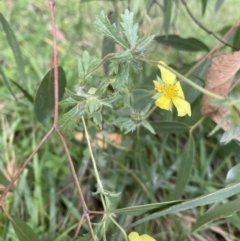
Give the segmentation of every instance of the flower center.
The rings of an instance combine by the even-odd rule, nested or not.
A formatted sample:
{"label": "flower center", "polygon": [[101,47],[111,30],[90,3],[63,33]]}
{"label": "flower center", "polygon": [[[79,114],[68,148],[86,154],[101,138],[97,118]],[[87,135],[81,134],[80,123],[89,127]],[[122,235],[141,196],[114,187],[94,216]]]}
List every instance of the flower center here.
{"label": "flower center", "polygon": [[171,99],[174,99],[172,98],[176,97],[178,91],[175,85],[170,85],[170,84],[168,85],[164,85],[162,89],[162,91],[164,94],[165,95]]}

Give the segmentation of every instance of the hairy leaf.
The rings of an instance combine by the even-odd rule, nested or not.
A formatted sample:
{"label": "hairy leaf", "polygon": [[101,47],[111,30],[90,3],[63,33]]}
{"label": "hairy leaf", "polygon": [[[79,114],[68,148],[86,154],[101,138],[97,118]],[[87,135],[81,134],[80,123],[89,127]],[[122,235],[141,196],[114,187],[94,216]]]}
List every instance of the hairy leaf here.
{"label": "hairy leaf", "polygon": [[109,38],[113,41],[121,46],[126,49],[128,48],[126,43],[122,38],[115,24],[112,25],[106,15],[102,12],[101,11],[101,15],[97,16],[96,19],[95,24],[100,32],[104,34],[105,36]]}
{"label": "hairy leaf", "polygon": [[138,24],[133,24],[133,15],[132,11],[131,13],[126,9],[124,14],[121,15],[123,21],[121,23],[122,29],[123,27],[123,32],[129,43],[132,49],[135,45],[136,45],[138,37],[137,32],[138,34]]}

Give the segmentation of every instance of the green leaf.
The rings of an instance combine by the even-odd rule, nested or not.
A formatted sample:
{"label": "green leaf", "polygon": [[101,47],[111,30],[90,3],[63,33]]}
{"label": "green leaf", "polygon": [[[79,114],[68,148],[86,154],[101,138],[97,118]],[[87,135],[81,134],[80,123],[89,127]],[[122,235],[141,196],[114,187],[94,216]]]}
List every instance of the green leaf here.
{"label": "green leaf", "polygon": [[155,35],[152,35],[150,36],[145,39],[141,41],[139,41],[139,43],[137,45],[135,52],[141,55],[143,55],[149,45],[151,44],[155,37]]}
{"label": "green leaf", "polygon": [[59,121],[59,127],[61,130],[62,131],[67,134],[72,132],[73,131],[76,124],[84,114],[85,112],[85,104],[83,101],[82,105],[76,105],[72,108],[66,113],[64,115],[60,116]]}
{"label": "green leaf", "polygon": [[103,12],[102,11],[101,15],[100,15],[96,17],[95,25],[97,26],[98,30],[99,31],[116,43],[123,47],[123,48],[128,49],[128,47],[125,41],[124,41],[119,33],[119,31],[114,23],[113,25],[112,25],[106,15],[105,16]]}
{"label": "green leaf", "polygon": [[236,212],[240,210],[239,199],[236,200],[227,202],[227,203],[220,205],[217,206],[210,210],[198,219],[196,223],[193,225],[192,230],[193,231],[194,231],[203,225],[218,218],[221,218],[229,216]]}
{"label": "green leaf", "polygon": [[184,150],[181,156],[180,168],[177,174],[176,183],[175,189],[173,195],[173,199],[178,199],[181,197],[182,193],[183,192],[188,180],[191,173],[192,166],[194,159],[195,150],[194,139],[190,136],[183,150]]}
{"label": "green leaf", "polygon": [[170,23],[171,21],[172,5],[172,0],[164,0],[164,30],[166,35],[168,35]]}
{"label": "green leaf", "polygon": [[228,143],[235,138],[240,135],[240,127],[238,126],[233,125],[229,127],[230,128],[226,130],[221,137],[220,142],[226,144]]}
{"label": "green leaf", "polygon": [[124,14],[121,15],[123,21],[121,23],[122,29],[123,27],[123,32],[129,43],[132,49],[135,45],[136,45],[138,37],[137,35],[138,31],[138,24],[133,24],[133,15],[132,11],[131,13],[126,9]]}
{"label": "green leaf", "polygon": [[142,205],[130,207],[125,208],[117,209],[113,211],[111,211],[115,214],[127,215],[131,215],[136,216],[144,214],[156,212],[157,211],[166,209],[177,204],[182,203],[182,201],[176,200],[178,201],[173,201],[157,203]]}
{"label": "green leaf", "polygon": [[[100,60],[98,59],[94,56],[90,56],[90,54],[85,50],[82,55],[78,62],[78,73],[80,78],[83,79],[88,72],[95,67],[100,63]],[[87,78],[90,78],[90,75],[88,75]]]}
{"label": "green leaf", "polygon": [[[115,52],[115,43],[110,39],[104,36],[102,44],[102,58],[103,58],[107,55]],[[117,17],[117,15],[116,11],[115,11],[108,13],[108,18],[111,24],[115,22]],[[105,74],[109,75],[109,69],[108,69],[110,62],[110,61],[108,58],[103,64]]]}
{"label": "green leaf", "polygon": [[235,183],[240,181],[240,163],[236,165],[229,170],[226,177],[226,183],[230,184],[231,183]]}
{"label": "green leaf", "polygon": [[[38,121],[42,123],[46,123],[49,118],[53,113],[54,105],[54,69],[51,69],[44,77],[39,87],[35,98],[34,105],[34,110]],[[58,70],[59,91],[58,89],[59,95],[59,102],[63,96],[65,89],[66,83],[66,79],[64,70],[59,65]]]}
{"label": "green leaf", "polygon": [[100,109],[101,105],[99,100],[96,98],[92,98],[88,100],[87,101],[87,107],[89,111],[90,114],[92,114]]}
{"label": "green leaf", "polygon": [[233,43],[234,48],[240,49],[240,27],[238,27],[236,31],[234,36]]}
{"label": "green leaf", "polygon": [[216,0],[215,8],[215,12],[216,14],[224,2],[224,0]]}
{"label": "green leaf", "polygon": [[0,219],[0,240],[2,241],[7,240],[7,236],[9,233],[8,228],[5,227],[8,227],[8,222],[9,224],[8,218],[2,213],[1,212]]}
{"label": "green leaf", "polygon": [[7,40],[13,52],[17,66],[19,76],[22,82],[25,80],[24,70],[22,56],[20,49],[15,36],[9,25],[7,21],[2,14],[1,12],[0,15],[0,21],[2,25],[2,26],[7,38]]}
{"label": "green leaf", "polygon": [[132,119],[125,117],[120,117],[114,120],[114,125],[118,126],[121,130],[125,130],[124,134],[126,134],[130,132],[134,132],[132,131],[136,130],[136,126],[134,122],[133,123]]}
{"label": "green leaf", "polygon": [[18,100],[13,91],[10,85],[9,81],[4,72],[0,64],[0,74],[2,77],[4,83],[8,89],[9,91],[15,99],[18,103]]}
{"label": "green leaf", "polygon": [[240,183],[238,183],[219,190],[215,192],[193,199],[189,201],[186,201],[180,204],[175,205],[162,211],[158,212],[155,213],[141,219],[131,225],[130,227],[136,226],[146,222],[148,222],[151,220],[157,219],[162,216],[169,214],[171,214],[182,211],[191,209],[197,207],[213,203],[221,201],[229,197],[237,194],[240,193]]}
{"label": "green leaf", "polygon": [[[101,1],[105,2],[103,1],[108,2],[115,2],[115,0],[81,0],[81,3],[88,2],[98,1],[97,2]],[[125,0],[121,0],[119,1],[123,1]]]}
{"label": "green leaf", "polygon": [[145,120],[141,123],[142,125],[143,126],[153,134],[155,135],[156,134],[153,128],[150,123]]}
{"label": "green leaf", "polygon": [[199,40],[195,38],[181,38],[180,36],[176,35],[163,35],[161,36],[156,36],[155,39],[157,42],[165,46],[169,46],[174,48],[178,50],[191,51],[191,52],[198,51],[209,51],[209,47]]}
{"label": "green leaf", "polygon": [[118,72],[119,71],[114,83],[113,82],[113,87],[117,89],[121,89],[119,88],[121,87],[128,84],[129,72],[129,65],[126,63],[123,63],[119,64]]}
{"label": "green leaf", "polygon": [[20,85],[15,81],[11,79],[9,79],[20,91],[21,89],[21,91],[28,100],[32,103],[34,102],[34,98]]}
{"label": "green leaf", "polygon": [[15,232],[19,240],[20,241],[39,241],[39,239],[37,235],[34,232],[24,221],[17,217],[12,217],[11,220],[10,220],[13,226]]}
{"label": "green leaf", "polygon": [[183,123],[178,122],[174,121],[161,121],[157,122],[150,122],[151,126],[152,126],[156,133],[160,134],[161,133],[179,133],[188,132],[190,128],[190,127]]}
{"label": "green leaf", "polygon": [[102,115],[100,111],[96,112],[95,111],[92,115],[94,122],[98,125],[101,130],[102,128]]}
{"label": "green leaf", "polygon": [[204,16],[206,10],[207,2],[209,0],[201,0],[202,4],[202,16]]}
{"label": "green leaf", "polygon": [[8,179],[6,178],[2,171],[0,171],[0,184],[1,184],[6,187],[9,183]]}

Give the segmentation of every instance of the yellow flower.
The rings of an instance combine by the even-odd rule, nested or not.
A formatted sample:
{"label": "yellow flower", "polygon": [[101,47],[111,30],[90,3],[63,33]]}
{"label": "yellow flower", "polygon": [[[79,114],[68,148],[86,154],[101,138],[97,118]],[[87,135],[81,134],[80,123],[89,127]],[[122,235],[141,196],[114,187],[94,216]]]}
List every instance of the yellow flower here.
{"label": "yellow flower", "polygon": [[[155,88],[159,93],[157,99],[155,103],[159,108],[171,111],[172,107],[172,103],[174,104],[177,109],[178,115],[179,116],[183,116],[187,115],[191,116],[191,109],[190,105],[185,99],[185,97],[181,87],[180,82],[176,81],[176,75],[169,70],[165,68],[160,65],[158,65],[159,68],[161,72],[162,79],[162,83],[161,80],[156,81],[156,80],[153,81]],[[164,65],[167,65],[163,62],[158,62]]]}
{"label": "yellow flower", "polygon": [[146,234],[145,234],[138,236],[140,235],[136,232],[131,232],[128,236],[129,240],[132,241],[157,241],[148,235]]}

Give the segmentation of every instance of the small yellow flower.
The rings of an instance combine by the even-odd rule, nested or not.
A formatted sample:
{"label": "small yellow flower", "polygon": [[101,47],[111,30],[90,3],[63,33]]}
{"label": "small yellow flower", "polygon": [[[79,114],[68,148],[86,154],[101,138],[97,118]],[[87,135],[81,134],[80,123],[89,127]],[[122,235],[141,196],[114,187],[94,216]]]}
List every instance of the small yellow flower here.
{"label": "small yellow flower", "polygon": [[129,240],[132,241],[157,241],[148,235],[146,234],[145,234],[138,236],[140,235],[136,232],[131,232],[128,236]]}
{"label": "small yellow flower", "polygon": [[[160,65],[158,65],[159,69],[160,69],[163,83],[159,81],[154,80],[153,82],[155,86],[155,88],[159,93],[158,97],[155,103],[159,108],[167,110],[171,110],[172,108],[172,103],[174,104],[177,109],[178,115],[179,116],[183,116],[187,115],[191,116],[191,109],[190,105],[185,99],[185,97],[181,87],[180,82],[176,81],[176,75],[167,69],[163,67]],[[164,65],[167,65],[163,62],[158,62]]]}

